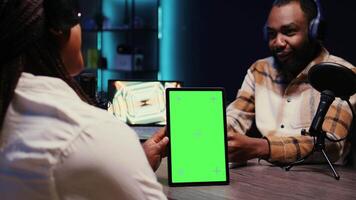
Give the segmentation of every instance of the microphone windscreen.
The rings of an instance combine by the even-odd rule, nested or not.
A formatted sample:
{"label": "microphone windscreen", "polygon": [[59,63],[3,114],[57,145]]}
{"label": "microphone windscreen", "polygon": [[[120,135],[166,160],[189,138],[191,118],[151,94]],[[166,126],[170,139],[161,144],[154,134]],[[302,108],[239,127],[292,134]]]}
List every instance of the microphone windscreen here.
{"label": "microphone windscreen", "polygon": [[309,71],[308,74],[308,79],[311,85],[317,90],[321,92],[325,90],[329,90],[333,92],[336,97],[349,97],[356,93],[356,74],[350,69],[342,65],[335,63],[328,62],[325,62],[314,65]]}

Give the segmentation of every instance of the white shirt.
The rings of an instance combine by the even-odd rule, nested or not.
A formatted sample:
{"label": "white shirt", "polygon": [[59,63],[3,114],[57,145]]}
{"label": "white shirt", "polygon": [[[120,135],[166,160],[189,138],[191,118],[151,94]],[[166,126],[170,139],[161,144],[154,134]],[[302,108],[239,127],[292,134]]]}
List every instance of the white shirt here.
{"label": "white shirt", "polygon": [[0,200],[24,199],[28,200],[73,199],[87,200],[92,199],[104,200],[115,199],[166,199],[162,191],[162,187],[158,182],[149,164],[135,132],[127,126],[103,110],[98,109],[83,102],[71,88],[61,79],[42,76],[34,76],[28,73],[22,73],[15,91],[14,97],[7,111],[1,132],[2,136],[0,150]]}

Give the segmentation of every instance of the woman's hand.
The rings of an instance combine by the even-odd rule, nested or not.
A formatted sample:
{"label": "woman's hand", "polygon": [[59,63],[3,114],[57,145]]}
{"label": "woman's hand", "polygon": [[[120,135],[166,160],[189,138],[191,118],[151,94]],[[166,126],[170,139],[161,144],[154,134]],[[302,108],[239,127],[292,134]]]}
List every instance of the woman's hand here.
{"label": "woman's hand", "polygon": [[145,142],[142,145],[149,163],[155,172],[158,168],[160,164],[162,157],[165,157],[167,153],[166,152],[166,147],[169,141],[168,137],[165,136],[166,127],[159,129],[154,135]]}

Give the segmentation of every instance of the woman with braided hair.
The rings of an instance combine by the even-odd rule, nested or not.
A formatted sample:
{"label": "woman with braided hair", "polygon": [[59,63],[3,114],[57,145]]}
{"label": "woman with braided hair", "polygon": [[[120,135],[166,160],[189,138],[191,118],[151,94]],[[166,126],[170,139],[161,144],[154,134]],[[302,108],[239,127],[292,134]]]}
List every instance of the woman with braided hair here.
{"label": "woman with braided hair", "polygon": [[93,106],[88,98],[72,78],[82,70],[83,62],[80,50],[81,46],[81,31],[76,13],[73,8],[71,0],[0,0],[0,187],[0,200],[15,199],[138,199],[165,199],[161,185],[157,182],[154,172],[158,167],[165,148],[168,142],[168,138],[164,136],[164,130],[159,131],[141,146],[137,136],[131,129],[106,112]]}

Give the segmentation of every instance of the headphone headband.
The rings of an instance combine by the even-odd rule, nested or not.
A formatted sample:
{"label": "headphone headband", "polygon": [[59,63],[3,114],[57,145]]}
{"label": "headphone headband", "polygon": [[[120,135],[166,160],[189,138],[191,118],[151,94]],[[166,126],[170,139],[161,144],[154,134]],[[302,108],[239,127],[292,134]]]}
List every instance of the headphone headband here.
{"label": "headphone headband", "polygon": [[309,38],[313,40],[317,40],[320,35],[319,33],[320,31],[320,24],[323,19],[323,17],[321,9],[320,0],[314,0],[316,6],[317,12],[317,16],[312,20],[311,21],[309,25]]}
{"label": "headphone headband", "polygon": [[[316,17],[312,19],[309,23],[308,31],[309,37],[312,40],[317,40],[320,36],[320,24],[321,24],[323,20],[323,16],[321,8],[320,0],[313,0],[313,3],[314,1],[316,7],[317,13]],[[266,22],[263,28],[263,36],[266,42],[267,40],[268,42],[268,35],[267,26],[267,22]],[[278,0],[274,1],[275,2]]]}

